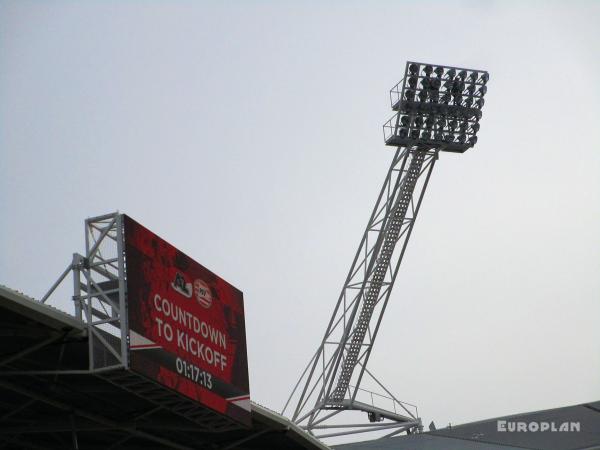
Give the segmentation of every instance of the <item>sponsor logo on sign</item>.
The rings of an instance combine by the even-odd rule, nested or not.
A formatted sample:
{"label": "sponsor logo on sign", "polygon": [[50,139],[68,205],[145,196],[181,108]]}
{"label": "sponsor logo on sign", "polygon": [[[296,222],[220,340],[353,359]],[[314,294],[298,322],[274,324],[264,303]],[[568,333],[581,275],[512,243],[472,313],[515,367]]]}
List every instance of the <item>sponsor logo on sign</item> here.
{"label": "sponsor logo on sign", "polygon": [[196,279],[193,284],[195,297],[199,304],[203,307],[207,309],[211,307],[213,300],[211,291],[209,286],[205,282],[200,279]]}

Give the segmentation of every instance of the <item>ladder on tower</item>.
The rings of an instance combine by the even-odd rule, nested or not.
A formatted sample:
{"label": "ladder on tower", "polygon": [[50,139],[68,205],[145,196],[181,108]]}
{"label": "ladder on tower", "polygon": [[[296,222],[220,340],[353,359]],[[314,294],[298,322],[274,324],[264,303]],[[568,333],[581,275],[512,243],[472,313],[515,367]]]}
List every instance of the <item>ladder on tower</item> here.
{"label": "ladder on tower", "polygon": [[367,292],[364,299],[360,313],[353,332],[351,342],[345,356],[337,384],[330,398],[331,402],[339,402],[343,400],[349,385],[352,374],[356,366],[360,350],[363,344],[384,280],[385,275],[388,268],[403,224],[412,198],[413,193],[425,159],[425,153],[417,150],[412,157],[408,171],[401,182],[400,195],[389,220],[386,232],[381,234],[383,241],[380,252],[380,256],[375,261],[375,266],[368,284]]}

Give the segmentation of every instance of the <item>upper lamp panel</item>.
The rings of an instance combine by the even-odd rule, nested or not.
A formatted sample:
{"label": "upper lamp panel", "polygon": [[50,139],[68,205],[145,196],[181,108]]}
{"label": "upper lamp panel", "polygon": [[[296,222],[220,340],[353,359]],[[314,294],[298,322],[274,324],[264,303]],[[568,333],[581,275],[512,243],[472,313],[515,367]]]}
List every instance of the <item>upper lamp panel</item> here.
{"label": "upper lamp panel", "polygon": [[424,149],[437,148],[446,151],[462,153],[477,143],[477,134],[482,113],[489,75],[487,71],[421,63],[408,61],[406,65],[404,79],[390,90],[391,107],[397,112],[384,126],[385,144],[395,146],[416,146]]}

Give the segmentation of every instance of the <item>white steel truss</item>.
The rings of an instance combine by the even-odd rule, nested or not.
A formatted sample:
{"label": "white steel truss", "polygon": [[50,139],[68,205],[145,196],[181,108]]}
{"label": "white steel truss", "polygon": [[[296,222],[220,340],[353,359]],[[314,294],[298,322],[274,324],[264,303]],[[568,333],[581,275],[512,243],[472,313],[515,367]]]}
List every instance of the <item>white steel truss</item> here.
{"label": "white steel truss", "polygon": [[[310,431],[332,428],[363,428],[363,432],[393,428],[393,434],[422,427],[416,407],[398,400],[372,375],[367,366],[386,306],[431,174],[438,156],[437,149],[422,150],[416,147],[409,148],[401,147],[397,149],[335,308],[322,341],[292,392],[284,411],[293,403],[292,420]],[[373,399],[373,393],[359,388],[365,375],[372,379],[391,401],[392,409],[382,409],[373,402],[360,401],[361,392]],[[372,424],[344,425],[328,425],[323,423],[343,410],[360,410],[368,413]],[[318,436],[329,437],[348,433],[343,431]],[[384,419],[390,419],[391,423],[378,423]]]}
{"label": "white steel truss", "polygon": [[87,372],[101,372],[128,367],[128,339],[125,264],[123,241],[123,216],[117,212],[87,219],[85,223],[85,241],[86,247],[85,256],[75,253],[72,262],[41,300],[44,304],[69,273],[73,272],[73,299],[76,317],[87,325],[89,359]]}

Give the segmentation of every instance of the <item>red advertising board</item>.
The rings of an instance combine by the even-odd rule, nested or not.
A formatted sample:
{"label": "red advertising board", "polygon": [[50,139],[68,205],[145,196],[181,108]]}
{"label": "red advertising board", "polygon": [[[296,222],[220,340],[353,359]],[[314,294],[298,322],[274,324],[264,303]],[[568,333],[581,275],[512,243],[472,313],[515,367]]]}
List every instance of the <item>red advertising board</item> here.
{"label": "red advertising board", "polygon": [[129,217],[124,215],[128,313],[130,340],[130,369],[154,380],[190,398],[215,411],[246,425],[250,425],[250,405],[243,300],[243,293]]}

